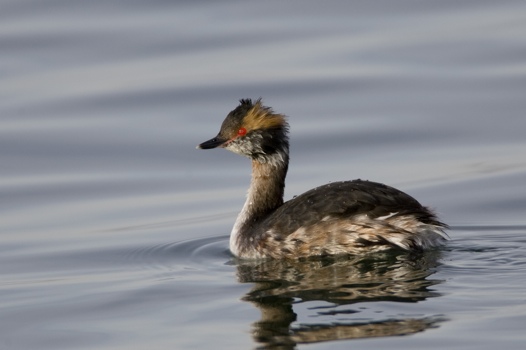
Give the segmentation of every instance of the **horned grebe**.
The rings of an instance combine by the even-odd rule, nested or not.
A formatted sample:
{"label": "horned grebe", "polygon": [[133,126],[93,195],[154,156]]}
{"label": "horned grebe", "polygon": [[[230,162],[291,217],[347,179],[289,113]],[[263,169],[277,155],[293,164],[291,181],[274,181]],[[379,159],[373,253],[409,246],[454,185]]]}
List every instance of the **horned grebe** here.
{"label": "horned grebe", "polygon": [[336,182],[315,188],[284,203],[283,196],[289,160],[288,124],[284,116],[263,105],[261,100],[241,99],[239,105],[227,115],[217,136],[197,146],[200,150],[221,147],[252,159],[252,178],[246,201],[235,223],[230,236],[230,250],[237,257],[247,259],[270,258],[299,258],[343,254],[359,254],[397,248],[409,251],[417,251],[438,245],[446,239],[445,229],[447,225],[439,221],[433,212],[408,195],[394,188],[378,183],[360,180]]}

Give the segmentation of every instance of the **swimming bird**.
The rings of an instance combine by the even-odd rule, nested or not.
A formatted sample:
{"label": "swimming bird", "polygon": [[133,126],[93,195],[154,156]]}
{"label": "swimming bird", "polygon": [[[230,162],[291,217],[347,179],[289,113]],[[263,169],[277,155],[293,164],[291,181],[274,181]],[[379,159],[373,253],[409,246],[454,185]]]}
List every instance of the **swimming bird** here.
{"label": "swimming bird", "polygon": [[201,149],[210,149],[220,147],[252,159],[252,178],[245,203],[234,224],[230,237],[230,250],[237,257],[243,259],[273,258],[278,259],[288,258],[292,259],[345,254],[363,254],[395,249],[410,251],[420,251],[440,245],[447,237],[445,230],[448,226],[441,222],[432,211],[404,192],[383,184],[359,179],[350,181],[334,182],[312,189],[285,202],[283,198],[289,159],[288,121],[283,114],[275,113],[272,108],[263,105],[262,100],[241,99],[238,106],[226,116],[216,137],[197,145]]}

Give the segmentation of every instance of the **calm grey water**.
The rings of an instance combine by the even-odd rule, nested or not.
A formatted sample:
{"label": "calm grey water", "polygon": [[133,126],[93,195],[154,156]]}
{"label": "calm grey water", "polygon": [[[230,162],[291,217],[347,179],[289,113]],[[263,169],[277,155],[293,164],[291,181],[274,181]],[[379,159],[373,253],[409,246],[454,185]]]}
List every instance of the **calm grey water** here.
{"label": "calm grey water", "polygon": [[[274,348],[469,349],[523,349],[526,341],[526,100],[526,3],[522,1],[267,1],[255,2],[0,0],[0,349],[221,349]],[[223,150],[197,151],[196,144],[215,136],[225,115],[244,97],[259,98],[290,117],[292,156],[286,191],[287,198],[329,181],[359,178],[383,182],[402,189],[438,211],[444,221],[451,225],[450,240],[443,249],[417,257],[400,254],[303,262],[238,262],[228,254],[228,235],[249,183],[249,161]]]}

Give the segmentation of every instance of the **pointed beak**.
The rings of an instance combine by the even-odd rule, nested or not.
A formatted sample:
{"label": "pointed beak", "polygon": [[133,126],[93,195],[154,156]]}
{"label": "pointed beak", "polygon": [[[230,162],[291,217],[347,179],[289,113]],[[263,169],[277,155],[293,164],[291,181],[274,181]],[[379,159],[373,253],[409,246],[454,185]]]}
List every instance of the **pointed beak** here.
{"label": "pointed beak", "polygon": [[226,140],[222,138],[219,135],[215,137],[198,145],[197,148],[200,149],[210,149],[222,146],[227,140]]}

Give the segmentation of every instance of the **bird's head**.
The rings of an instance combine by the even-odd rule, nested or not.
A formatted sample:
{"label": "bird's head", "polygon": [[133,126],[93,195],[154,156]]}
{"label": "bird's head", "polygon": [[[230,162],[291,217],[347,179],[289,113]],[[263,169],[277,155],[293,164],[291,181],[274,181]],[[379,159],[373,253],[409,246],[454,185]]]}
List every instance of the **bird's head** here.
{"label": "bird's head", "polygon": [[239,105],[227,115],[221,126],[220,130],[217,136],[198,145],[197,148],[202,149],[209,149],[219,147],[227,149],[235,153],[243,155],[262,163],[266,163],[270,157],[277,155],[288,155],[288,124],[284,115],[276,113],[269,107],[263,105],[261,99],[257,99],[254,103],[251,99],[241,99]]}

